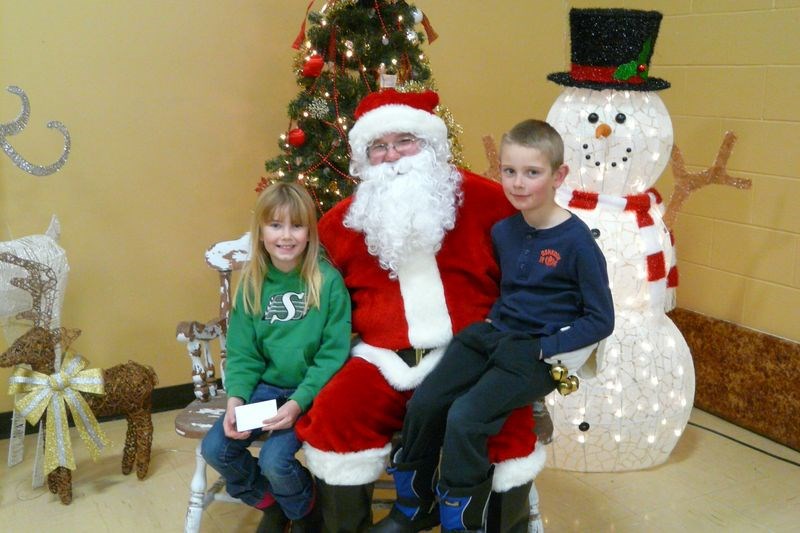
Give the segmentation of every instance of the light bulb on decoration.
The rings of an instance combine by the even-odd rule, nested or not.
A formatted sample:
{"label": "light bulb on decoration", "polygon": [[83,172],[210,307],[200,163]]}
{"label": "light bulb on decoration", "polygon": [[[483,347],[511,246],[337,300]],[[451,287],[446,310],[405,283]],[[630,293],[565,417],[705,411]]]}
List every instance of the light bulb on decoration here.
{"label": "light bulb on decoration", "polygon": [[381,41],[383,45],[387,45],[389,44],[389,40],[388,36],[384,34],[381,39]]}
{"label": "light bulb on decoration", "polygon": [[353,57],[353,51],[351,50],[347,50],[345,53],[345,55],[348,59]]}
{"label": "light bulb on decoration", "polygon": [[398,64],[398,60],[396,58],[392,58],[391,62],[393,66],[396,66]]}
{"label": "light bulb on decoration", "polygon": [[323,19],[321,19],[320,25],[323,27],[327,26],[327,21],[324,17]]}
{"label": "light bulb on decoration", "polygon": [[284,171],[279,169],[277,173],[279,177],[284,177],[285,175]]}
{"label": "light bulb on decoration", "polygon": [[398,15],[398,17],[397,18],[399,23],[402,23],[403,21],[404,20],[402,15]]}

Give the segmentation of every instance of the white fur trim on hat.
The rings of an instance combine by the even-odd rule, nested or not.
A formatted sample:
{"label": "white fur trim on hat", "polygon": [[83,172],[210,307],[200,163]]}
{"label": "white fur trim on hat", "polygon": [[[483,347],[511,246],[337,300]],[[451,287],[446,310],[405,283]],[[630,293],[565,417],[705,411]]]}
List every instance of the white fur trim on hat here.
{"label": "white fur trim on hat", "polygon": [[409,133],[438,145],[445,145],[447,141],[447,128],[443,120],[435,114],[406,105],[392,104],[387,104],[367,112],[358,119],[350,130],[349,135],[349,140],[353,157],[357,159],[366,159],[366,150],[368,145],[378,137],[391,133]]}
{"label": "white fur trim on hat", "polygon": [[320,450],[304,442],[303,449],[307,466],[314,475],[331,485],[360,485],[373,482],[383,473],[388,456],[391,450],[391,442],[381,448],[377,448],[354,452],[339,453]]}

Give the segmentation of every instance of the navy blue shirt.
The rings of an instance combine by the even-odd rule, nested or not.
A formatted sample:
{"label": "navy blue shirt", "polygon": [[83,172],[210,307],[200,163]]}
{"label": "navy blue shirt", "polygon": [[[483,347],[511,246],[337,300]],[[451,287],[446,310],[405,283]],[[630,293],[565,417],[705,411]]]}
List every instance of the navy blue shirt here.
{"label": "navy blue shirt", "polygon": [[489,317],[499,331],[523,331],[539,338],[543,358],[584,347],[608,337],[614,329],[614,311],[605,258],[586,224],[573,214],[565,221],[551,228],[539,230],[528,225],[521,214],[517,213],[494,224],[491,234],[501,271],[500,296],[491,309]]}

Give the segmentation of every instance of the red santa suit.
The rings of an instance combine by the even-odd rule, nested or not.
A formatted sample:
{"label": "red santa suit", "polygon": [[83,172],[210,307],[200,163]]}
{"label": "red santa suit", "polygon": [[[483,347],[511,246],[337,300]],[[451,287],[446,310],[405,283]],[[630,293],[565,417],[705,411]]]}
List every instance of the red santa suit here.
{"label": "red santa suit", "polygon": [[[367,249],[363,234],[344,227],[343,222],[353,198],[342,201],[322,217],[319,226],[320,237],[332,261],[341,272],[352,297],[353,329],[358,335],[351,358],[318,395],[311,410],[296,425],[297,434],[303,441],[308,466],[315,475],[331,485],[358,485],[372,482],[381,474],[391,447],[390,441],[393,434],[401,429],[407,401],[415,388],[437,363],[453,334],[471,323],[483,320],[498,295],[499,269],[494,256],[490,235],[491,225],[515,212],[505,198],[499,184],[463,170],[461,188],[463,200],[457,210],[454,228],[446,233],[438,253],[418,253],[412,258],[405,258],[394,280]],[[501,492],[524,484],[533,479],[543,466],[546,455],[542,447],[536,447],[531,407],[513,411],[500,432],[489,440],[490,459],[495,465],[493,489]],[[414,366],[409,366],[394,351],[410,348],[431,350]],[[391,124],[393,131],[414,131]]]}

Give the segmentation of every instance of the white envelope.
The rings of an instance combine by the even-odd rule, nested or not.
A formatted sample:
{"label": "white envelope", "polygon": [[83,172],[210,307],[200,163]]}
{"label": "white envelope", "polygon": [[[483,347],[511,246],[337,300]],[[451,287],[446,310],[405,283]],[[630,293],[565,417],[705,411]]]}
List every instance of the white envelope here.
{"label": "white envelope", "polygon": [[263,426],[263,421],[276,415],[277,411],[277,403],[275,399],[271,400],[238,406],[235,409],[237,431],[242,432],[261,427]]}

